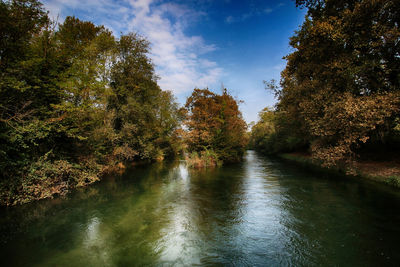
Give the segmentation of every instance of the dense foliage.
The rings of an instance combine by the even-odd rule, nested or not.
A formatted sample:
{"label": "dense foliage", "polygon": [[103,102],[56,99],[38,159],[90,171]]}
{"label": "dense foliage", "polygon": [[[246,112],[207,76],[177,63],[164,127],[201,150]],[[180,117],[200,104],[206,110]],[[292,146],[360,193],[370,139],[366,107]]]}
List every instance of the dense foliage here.
{"label": "dense foliage", "polygon": [[261,115],[261,119],[253,128],[252,143],[256,148],[273,153],[308,148],[315,158],[322,160],[328,166],[344,160],[349,160],[363,153],[376,152],[380,149],[387,151],[400,149],[400,28],[400,1],[386,0],[298,0],[297,5],[308,8],[306,19],[301,27],[289,41],[295,51],[287,56],[287,65],[281,76],[280,89],[272,83],[266,85],[275,91],[279,100],[274,111],[264,111]]}
{"label": "dense foliage", "polygon": [[41,4],[35,0],[0,1],[0,200],[1,204],[13,204],[46,197],[56,193],[62,193],[73,187],[85,185],[99,179],[100,175],[119,163],[136,160],[160,160],[167,156],[175,154],[179,147],[179,140],[176,130],[180,124],[178,108],[171,93],[163,91],[158,87],[153,65],[147,55],[149,51],[149,42],[134,32],[117,38],[106,28],[68,16],[63,23],[58,25],[50,21]]}
{"label": "dense foliage", "polygon": [[238,102],[224,89],[221,95],[214,93],[207,89],[195,89],[192,94],[187,100],[186,104],[187,116],[185,123],[187,128],[186,141],[189,152],[193,153],[195,158],[200,155],[207,159],[212,159],[210,165],[214,164],[219,160],[226,162],[231,162],[240,160],[244,152],[247,140],[245,139],[247,126],[238,107]]}

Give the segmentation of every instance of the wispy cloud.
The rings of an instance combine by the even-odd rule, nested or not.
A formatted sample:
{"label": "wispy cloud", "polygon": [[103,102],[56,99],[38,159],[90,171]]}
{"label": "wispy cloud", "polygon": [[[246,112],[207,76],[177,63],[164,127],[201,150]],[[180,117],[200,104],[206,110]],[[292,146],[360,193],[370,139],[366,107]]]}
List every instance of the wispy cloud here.
{"label": "wispy cloud", "polygon": [[267,14],[272,13],[273,9],[271,8],[266,8],[265,10],[264,8],[264,13]]}
{"label": "wispy cloud", "polygon": [[269,14],[278,9],[284,5],[283,3],[280,3],[274,7],[270,8],[272,7],[261,8],[252,6],[251,7],[250,11],[242,14],[238,16],[234,16],[230,15],[225,18],[225,23],[230,24],[240,22],[242,22],[248,19],[253,17],[265,15]]}
{"label": "wispy cloud", "polygon": [[189,36],[183,32],[190,24],[198,22],[205,14],[181,4],[171,3],[163,3],[151,0],[127,0],[116,2],[109,0],[47,0],[43,2],[53,18],[60,14],[61,19],[71,11],[78,12],[74,15],[84,15],[83,19],[89,19],[94,20],[108,27],[116,33],[131,31],[138,32],[147,38],[152,44],[151,57],[156,66],[156,71],[160,79],[159,83],[162,89],[172,91],[177,94],[192,90],[195,87],[206,87],[216,83],[222,74],[223,70],[217,63],[206,59],[206,54],[217,49],[215,45],[206,43],[201,36]]}

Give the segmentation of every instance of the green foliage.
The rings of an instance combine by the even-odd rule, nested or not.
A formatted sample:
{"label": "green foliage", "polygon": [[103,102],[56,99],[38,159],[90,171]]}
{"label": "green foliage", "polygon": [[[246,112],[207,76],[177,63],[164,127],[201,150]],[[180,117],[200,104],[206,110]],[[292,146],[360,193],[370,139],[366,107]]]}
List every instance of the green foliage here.
{"label": "green foliage", "polygon": [[400,188],[400,177],[396,176],[391,176],[386,179],[386,183],[394,187]]}
{"label": "green foliage", "polygon": [[43,26],[47,25],[49,20],[46,13],[42,8],[42,4],[34,0],[25,0],[3,1],[0,2],[0,34],[1,38],[0,45],[0,67],[2,71],[20,59],[22,59],[26,56],[27,44],[30,42],[32,35],[39,33]]}
{"label": "green foliage", "polygon": [[268,154],[273,154],[281,152],[289,152],[301,149],[305,146],[305,140],[298,131],[297,132],[295,122],[289,120],[287,117],[285,112],[281,112],[268,108],[264,108],[259,114],[259,120],[252,128],[250,139],[250,147],[263,153]]}
{"label": "green foliage", "polygon": [[140,160],[161,160],[165,157],[175,155],[181,147],[178,131],[181,117],[173,95],[160,89],[157,83],[154,67],[148,56],[150,42],[136,34],[130,33],[117,39],[110,31],[101,26],[69,16],[60,26],[51,22],[39,2],[34,0],[17,0],[13,1],[1,1],[0,16],[0,109],[0,203],[8,205],[51,196],[55,193],[63,193],[74,187],[84,185],[98,180],[102,172],[120,162]]}

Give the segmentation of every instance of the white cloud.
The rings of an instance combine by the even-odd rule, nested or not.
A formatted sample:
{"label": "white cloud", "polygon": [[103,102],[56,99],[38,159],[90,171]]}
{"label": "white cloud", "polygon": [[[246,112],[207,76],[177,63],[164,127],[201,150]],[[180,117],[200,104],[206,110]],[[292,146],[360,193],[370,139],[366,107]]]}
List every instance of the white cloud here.
{"label": "white cloud", "polygon": [[[191,90],[195,87],[204,87],[216,83],[222,71],[215,63],[201,58],[203,54],[216,50],[215,46],[206,44],[201,36],[186,36],[183,31],[188,22],[189,18],[194,18],[203,15],[180,5],[169,3],[154,7],[150,0],[131,1],[133,7],[139,6],[137,14],[129,23],[129,30],[139,29],[139,31],[149,38],[152,44],[152,58],[158,70],[158,74],[161,78],[159,82],[160,86],[164,89],[171,90],[176,93],[180,93]],[[147,3],[138,5],[138,1]],[[166,15],[172,16],[172,19],[168,19]]]}
{"label": "white cloud", "polygon": [[60,14],[61,21],[67,15],[70,10],[79,10],[78,14],[87,16],[111,29],[115,33],[133,31],[138,32],[146,37],[151,43],[152,48],[150,56],[156,66],[156,74],[160,77],[159,84],[163,90],[170,90],[177,94],[189,91],[196,87],[208,87],[218,82],[223,71],[216,62],[205,59],[205,54],[216,50],[216,46],[212,44],[207,44],[201,36],[188,36],[183,32],[191,23],[195,23],[206,14],[191,9],[186,6],[173,3],[162,3],[151,0],[126,0],[122,2],[114,2],[110,0],[88,0],[84,1],[74,0],[47,0],[43,2],[53,18]]}

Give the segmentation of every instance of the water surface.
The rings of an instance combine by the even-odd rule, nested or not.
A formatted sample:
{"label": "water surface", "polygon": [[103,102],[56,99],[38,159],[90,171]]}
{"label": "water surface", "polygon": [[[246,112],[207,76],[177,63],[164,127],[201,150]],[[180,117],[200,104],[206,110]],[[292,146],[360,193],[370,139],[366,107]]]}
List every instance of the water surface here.
{"label": "water surface", "polygon": [[249,150],[244,162],[211,170],[188,170],[183,162],[166,163],[136,167],[120,177],[111,177],[93,186],[76,191],[67,196],[0,210],[0,255],[2,266],[141,266],[145,265],[180,266],[194,265],[209,266],[396,266],[400,263],[400,195],[398,191],[379,185],[342,177],[328,177],[311,173],[291,164],[263,157]]}

